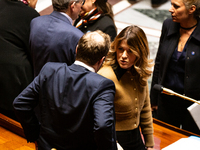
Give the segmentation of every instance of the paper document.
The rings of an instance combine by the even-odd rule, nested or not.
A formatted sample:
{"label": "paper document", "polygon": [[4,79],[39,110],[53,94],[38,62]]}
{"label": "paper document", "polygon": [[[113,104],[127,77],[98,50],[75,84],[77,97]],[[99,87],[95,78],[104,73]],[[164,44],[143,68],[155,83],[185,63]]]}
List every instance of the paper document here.
{"label": "paper document", "polygon": [[199,129],[200,129],[200,105],[196,103],[193,104],[189,107],[187,108],[193,118]]}
{"label": "paper document", "polygon": [[194,138],[181,138],[181,139],[170,145],[162,149],[163,150],[200,150],[200,140],[198,140]]}

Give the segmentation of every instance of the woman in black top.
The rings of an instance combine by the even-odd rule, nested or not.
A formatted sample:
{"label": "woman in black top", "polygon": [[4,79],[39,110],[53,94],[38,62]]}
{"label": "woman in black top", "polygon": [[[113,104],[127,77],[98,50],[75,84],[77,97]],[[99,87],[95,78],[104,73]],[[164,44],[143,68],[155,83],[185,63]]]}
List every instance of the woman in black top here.
{"label": "woman in black top", "polygon": [[193,104],[192,102],[173,96],[162,94],[157,93],[153,88],[154,84],[159,84],[176,92],[198,100],[200,99],[200,66],[199,68],[200,60],[200,26],[199,22],[200,10],[200,4],[199,0],[171,0],[172,7],[169,10],[171,13],[172,18],[165,20],[163,24],[159,47],[156,58],[154,71],[153,73],[152,86],[150,96],[153,110],[157,110],[157,118],[165,122],[192,132],[196,133],[200,135],[200,131],[186,108]]}
{"label": "woman in black top", "polygon": [[74,26],[75,26],[80,29],[84,33],[97,30],[101,30],[101,31],[110,35],[112,41],[116,37],[117,33],[115,23],[114,25],[113,13],[111,7],[111,5],[106,1],[108,0],[85,0],[85,2],[82,7],[82,11],[78,19],[75,21]]}

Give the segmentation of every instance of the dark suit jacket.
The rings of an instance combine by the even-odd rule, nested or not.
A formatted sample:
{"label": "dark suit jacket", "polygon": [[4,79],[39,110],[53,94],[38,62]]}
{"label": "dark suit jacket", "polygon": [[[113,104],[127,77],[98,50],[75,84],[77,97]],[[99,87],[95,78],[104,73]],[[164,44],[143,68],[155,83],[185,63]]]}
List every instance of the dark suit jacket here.
{"label": "dark suit jacket", "polygon": [[[157,91],[156,91],[152,88],[155,84],[159,84],[163,85],[164,82],[167,69],[170,59],[174,51],[178,44],[178,42],[180,35],[179,30],[180,26],[179,23],[176,23],[171,20],[173,19],[166,19],[163,24],[159,47],[156,58],[152,82],[151,92],[150,94],[151,102],[153,105],[157,105],[157,103],[160,98],[160,97]],[[189,39],[186,51],[185,69],[184,88],[184,93],[185,95],[198,100],[200,99],[200,66],[199,68],[200,60],[200,20],[197,22],[199,22],[190,39]]]}
{"label": "dark suit jacket", "polygon": [[81,37],[82,37],[83,33],[78,29],[71,25],[71,24],[67,17],[56,11],[54,11],[49,15],[41,16],[36,18],[32,20],[31,24],[30,43],[33,61],[34,69],[34,75],[36,76],[46,62],[64,62],[70,65],[75,61],[75,50],[78,42]]}
{"label": "dark suit jacket", "polygon": [[[96,150],[94,149],[103,150],[111,150],[116,149],[115,136],[114,111],[113,103],[115,92],[115,87],[112,81],[90,71],[83,67],[74,64],[68,67],[65,63],[47,63],[43,68],[38,76],[34,80],[14,101],[14,108],[19,119],[23,127],[26,137],[28,141],[37,141],[41,150],[50,150],[53,146],[59,150]],[[33,108],[39,104],[42,119],[40,128],[33,110]]]}
{"label": "dark suit jacket", "polygon": [[[11,111],[11,109],[14,115],[12,104],[14,99],[33,79],[33,68],[30,53],[29,44],[30,24],[31,20],[40,15],[37,11],[32,8],[27,6],[23,3],[19,1],[9,0],[0,0],[0,109],[3,109]],[[8,114],[4,114],[10,117],[14,117]]]}
{"label": "dark suit jacket", "polygon": [[[83,26],[82,26],[78,28],[84,33],[90,32],[91,31],[100,30],[105,33],[109,35],[110,36],[112,41],[113,41],[117,34],[116,28],[114,22],[110,17],[105,15],[106,16],[103,16],[99,18],[93,22]],[[81,18],[79,18],[75,21],[74,25],[75,25],[79,22]]]}

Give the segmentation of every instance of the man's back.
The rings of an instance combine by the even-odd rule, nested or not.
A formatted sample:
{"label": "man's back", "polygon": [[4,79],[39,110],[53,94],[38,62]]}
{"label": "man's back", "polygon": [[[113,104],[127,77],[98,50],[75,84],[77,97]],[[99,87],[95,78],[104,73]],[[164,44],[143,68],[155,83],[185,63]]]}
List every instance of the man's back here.
{"label": "man's back", "polygon": [[[104,150],[115,149],[115,143],[114,110],[113,102],[115,91],[114,83],[111,81],[95,73],[91,72],[85,68],[74,64],[69,67],[65,64],[55,63],[47,63],[41,71],[38,77],[36,77],[32,85],[30,85],[30,89],[34,89],[34,91],[29,91],[36,93],[40,90],[39,102],[41,118],[41,123],[39,139],[37,140],[39,144],[39,149],[45,150],[54,147],[58,149],[73,150],[77,149],[82,150],[86,149],[90,150],[100,149]],[[32,128],[25,128],[25,131],[30,130],[26,136],[28,135],[36,134],[30,132],[36,131]],[[22,93],[20,97],[28,93]],[[30,99],[26,102],[31,104]]]}
{"label": "man's back", "polygon": [[59,12],[55,11],[54,11],[49,15],[41,16],[34,19],[31,23],[30,44],[33,61],[34,69],[34,76],[38,75],[39,72],[43,66],[46,62],[65,62],[69,65],[71,65],[75,60],[75,50],[78,42],[81,37],[82,37],[83,33],[79,30],[71,25],[71,24],[68,18]]}

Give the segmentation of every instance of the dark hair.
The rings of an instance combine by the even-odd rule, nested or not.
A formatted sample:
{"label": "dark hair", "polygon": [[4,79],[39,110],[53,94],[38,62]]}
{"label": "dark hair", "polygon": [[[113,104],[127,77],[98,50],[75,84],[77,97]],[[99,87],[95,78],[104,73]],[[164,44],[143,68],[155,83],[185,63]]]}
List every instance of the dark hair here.
{"label": "dark hair", "polygon": [[112,9],[112,8],[111,4],[106,1],[108,0],[96,0],[95,3],[96,8],[97,6],[98,11],[102,11],[104,13],[102,14],[108,15],[113,21],[114,19],[113,20],[114,15]]}
{"label": "dark hair", "polygon": [[78,43],[77,51],[76,60],[79,60],[91,66],[95,64],[104,56],[106,56],[109,50],[110,46],[110,36],[107,34],[106,34],[99,30],[95,30],[97,31],[89,32],[87,33],[82,36]]}
{"label": "dark hair", "polygon": [[66,12],[69,6],[72,2],[78,2],[81,0],[52,0],[53,9],[56,11],[62,12]]}
{"label": "dark hair", "polygon": [[139,81],[140,85],[145,86],[147,82],[146,83],[147,80],[150,76],[152,72],[151,68],[153,65],[153,60],[148,59],[150,53],[149,51],[148,42],[145,34],[143,30],[137,26],[129,26],[125,28],[117,35],[117,36],[113,42],[111,44],[111,48],[109,52],[105,62],[104,65],[111,65],[114,69],[118,67],[119,67],[116,56],[116,51],[122,41],[125,40],[130,49],[136,57],[135,63],[134,64],[131,69],[131,73],[137,76]]}

